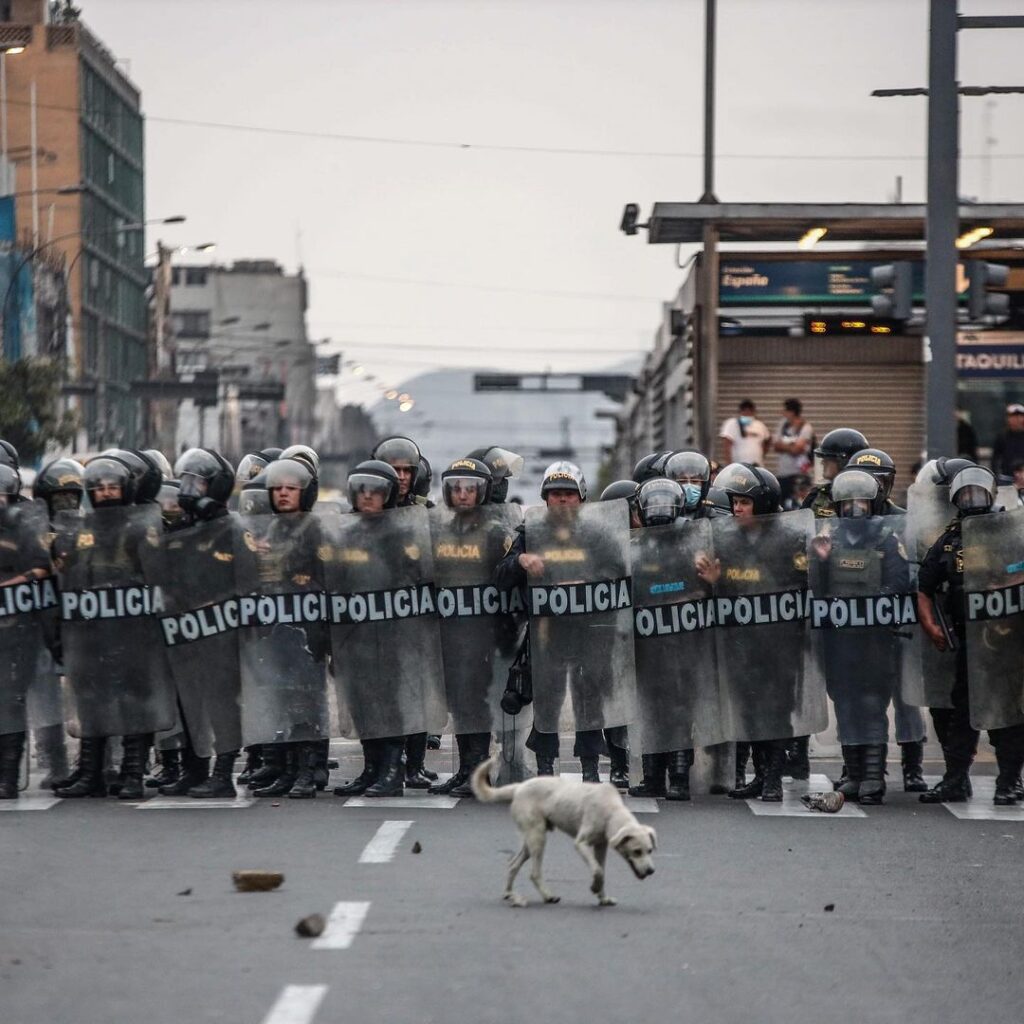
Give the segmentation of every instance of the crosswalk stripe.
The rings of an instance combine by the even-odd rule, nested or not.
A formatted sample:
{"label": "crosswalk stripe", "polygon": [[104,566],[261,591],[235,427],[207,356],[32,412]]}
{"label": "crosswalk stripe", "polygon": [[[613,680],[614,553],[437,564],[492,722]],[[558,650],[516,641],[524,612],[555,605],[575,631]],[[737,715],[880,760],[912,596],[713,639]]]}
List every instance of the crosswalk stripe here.
{"label": "crosswalk stripe", "polygon": [[381,824],[360,855],[359,863],[370,864],[376,864],[387,863],[393,860],[398,846],[408,830],[415,823],[410,820],[389,820]]}
{"label": "crosswalk stripe", "polygon": [[0,811],[14,812],[45,811],[62,802],[60,797],[52,796],[23,796],[11,801],[4,800],[0,801]]}
{"label": "crosswalk stripe", "polygon": [[832,784],[826,775],[812,774],[808,780],[784,780],[783,785],[783,801],[779,803],[766,802],[756,799],[745,800],[746,804],[755,815],[767,817],[772,816],[797,817],[814,819],[863,818],[867,816],[862,808],[848,801],[838,813],[831,814],[809,811],[800,800],[801,795],[808,792],[823,792],[832,790]]}
{"label": "crosswalk stripe", "polygon": [[328,985],[286,985],[271,1009],[263,1019],[262,1024],[310,1024],[314,1017],[328,989]]}
{"label": "crosswalk stripe", "polygon": [[349,948],[362,926],[371,904],[367,901],[338,902],[331,911],[324,932],[310,944],[312,948],[318,950],[341,950]]}

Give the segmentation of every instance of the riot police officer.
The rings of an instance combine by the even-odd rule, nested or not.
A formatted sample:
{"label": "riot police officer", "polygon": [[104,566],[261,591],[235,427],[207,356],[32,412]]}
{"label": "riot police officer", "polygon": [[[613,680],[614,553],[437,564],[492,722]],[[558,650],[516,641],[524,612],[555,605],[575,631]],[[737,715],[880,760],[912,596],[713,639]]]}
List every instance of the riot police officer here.
{"label": "riot police officer", "polygon": [[705,504],[711,484],[711,463],[701,452],[689,450],[672,453],[665,463],[663,475],[679,484],[683,492],[684,504],[681,515],[688,520],[706,518],[709,514]]}
{"label": "riot police officer", "polygon": [[638,498],[640,486],[632,480],[623,479],[614,481],[604,488],[600,496],[600,501],[625,500],[629,510],[631,529],[638,529],[643,525],[639,512]]}
{"label": "riot police officer", "polygon": [[525,462],[524,457],[499,446],[489,446],[475,449],[468,453],[468,457],[479,459],[489,468],[492,480],[488,502],[494,504],[504,504],[508,498],[509,482],[521,472]]}
{"label": "riot police officer", "polygon": [[637,461],[632,472],[632,478],[638,485],[643,483],[647,480],[665,475],[665,467],[668,460],[672,455],[673,451],[661,451],[647,454]]}
{"label": "riot police officer", "polygon": [[817,518],[835,516],[835,510],[830,494],[832,481],[841,470],[846,467],[852,455],[870,447],[867,438],[860,432],[852,428],[842,427],[828,432],[814,451],[816,484],[805,499],[802,507],[811,509]]}

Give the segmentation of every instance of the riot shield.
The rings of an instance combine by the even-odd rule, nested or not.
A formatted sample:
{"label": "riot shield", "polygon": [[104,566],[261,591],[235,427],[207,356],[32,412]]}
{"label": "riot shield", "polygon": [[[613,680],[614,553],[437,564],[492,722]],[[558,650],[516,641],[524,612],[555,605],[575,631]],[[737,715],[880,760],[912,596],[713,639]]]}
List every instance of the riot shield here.
{"label": "riot shield", "polygon": [[338,703],[347,705],[356,735],[363,741],[442,730],[446,721],[440,638],[434,589],[428,512],[421,506],[410,506],[373,515],[350,514],[338,517],[328,536],[329,555],[326,562],[327,614],[330,627],[333,672],[338,691]]}
{"label": "riot shield", "polygon": [[810,620],[828,695],[834,705],[840,743],[852,745],[884,744],[888,741],[888,705],[901,692],[902,645],[918,631],[915,594],[911,591],[908,555],[899,532],[904,516],[829,520],[819,525],[819,534],[808,543],[808,576],[813,598],[810,610]]}
{"label": "riot shield", "polygon": [[600,730],[633,723],[636,712],[636,693],[628,509],[624,501],[611,501],[577,507],[528,508],[525,520],[526,552],[540,557],[543,570],[529,578],[530,652],[533,679],[535,730],[545,733],[557,733],[564,703],[570,698],[576,731]]}
{"label": "riot shield", "polygon": [[650,754],[716,744],[723,741],[714,631],[706,613],[712,589],[696,574],[696,559],[701,552],[712,552],[710,520],[678,521],[674,524],[631,531],[631,550],[634,604],[634,633],[638,711],[643,754]]}
{"label": "riot shield", "polygon": [[724,518],[712,520],[712,537],[718,577],[714,587],[715,629],[725,735],[728,740],[756,741],[808,735],[825,729],[828,719],[824,688],[811,653],[807,616],[810,602],[807,587],[807,546],[816,529],[810,509],[748,519]]}
{"label": "riot shield", "polygon": [[324,615],[323,570],[324,543],[320,518],[308,513],[244,517],[235,536],[234,564],[236,581],[242,739],[244,745],[304,742],[330,737],[330,719],[326,687],[328,641]]}
{"label": "riot shield", "polygon": [[161,635],[193,749],[201,757],[238,750],[241,744],[239,645],[238,647],[235,553],[241,541],[241,526],[236,515],[230,515],[164,535],[159,546],[149,550],[144,565],[149,584],[161,587],[165,605],[159,619]]}
{"label": "riot shield", "polygon": [[971,723],[976,729],[995,729],[1024,724],[1024,508],[1014,511],[976,517],[966,517],[963,524],[964,585],[966,606],[966,653],[969,676],[970,711]]}
{"label": "riot shield", "polygon": [[[41,615],[57,606],[57,593],[53,579],[36,579],[37,574],[50,571],[48,527],[45,506],[37,502],[23,501],[0,509],[0,734],[25,731],[29,723],[28,705],[38,663],[46,652]],[[36,727],[55,723],[34,717],[31,724]]]}
{"label": "riot shield", "polygon": [[519,590],[500,592],[491,581],[494,569],[511,545],[520,518],[518,506],[488,505],[461,510],[440,506],[428,511],[447,705],[456,733],[490,733],[501,726],[500,700],[516,647],[517,620],[526,617]]}
{"label": "riot shield", "polygon": [[61,638],[70,705],[67,709],[70,733],[83,738],[138,735],[157,732],[170,727],[175,719],[175,696],[156,616],[162,611],[162,593],[147,584],[143,564],[148,552],[159,547],[162,531],[160,508],[156,505],[100,507],[82,516],[61,514],[56,525],[61,594]]}

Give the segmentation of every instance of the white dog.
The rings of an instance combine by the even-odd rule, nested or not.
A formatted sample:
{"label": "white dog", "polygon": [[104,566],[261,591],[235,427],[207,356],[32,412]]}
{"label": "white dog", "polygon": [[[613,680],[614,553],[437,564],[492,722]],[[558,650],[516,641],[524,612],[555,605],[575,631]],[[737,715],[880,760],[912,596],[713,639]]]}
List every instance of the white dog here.
{"label": "white dog", "polygon": [[609,845],[626,860],[636,877],[642,880],[655,872],[650,856],[656,845],[655,829],[640,824],[625,805],[618,790],[610,784],[583,783],[552,776],[535,778],[524,782],[495,788],[490,785],[489,772],[495,762],[494,757],[474,770],[471,783],[476,798],[483,802],[510,802],[512,816],[524,839],[523,847],[511,860],[503,899],[515,907],[527,906],[527,901],[513,891],[514,879],[525,862],[532,857],[531,880],[546,903],[556,903],[560,899],[546,888],[541,874],[547,832],[557,828],[574,837],[574,845],[592,872],[591,892],[597,896],[601,906],[615,905],[616,901],[605,894],[605,862]]}

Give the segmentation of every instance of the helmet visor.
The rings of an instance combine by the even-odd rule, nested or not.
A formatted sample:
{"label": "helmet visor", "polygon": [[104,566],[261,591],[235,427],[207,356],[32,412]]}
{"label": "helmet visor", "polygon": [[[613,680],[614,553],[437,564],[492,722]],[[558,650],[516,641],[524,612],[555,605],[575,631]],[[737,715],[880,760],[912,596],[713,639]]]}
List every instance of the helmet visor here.
{"label": "helmet visor", "polygon": [[445,476],[442,483],[443,500],[446,506],[453,508],[461,508],[474,507],[483,503],[486,493],[486,481],[477,476]]}
{"label": "helmet visor", "polygon": [[501,447],[495,447],[488,450],[483,460],[491,470],[492,474],[495,479],[518,476],[521,472],[525,462],[524,457]]}

